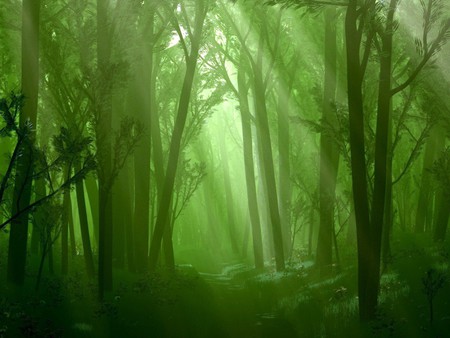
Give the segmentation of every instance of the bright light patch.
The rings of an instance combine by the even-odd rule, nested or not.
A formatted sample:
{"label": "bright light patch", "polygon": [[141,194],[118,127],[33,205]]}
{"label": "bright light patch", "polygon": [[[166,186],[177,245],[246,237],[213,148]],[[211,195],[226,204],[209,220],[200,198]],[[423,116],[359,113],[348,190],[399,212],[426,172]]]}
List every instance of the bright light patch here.
{"label": "bright light patch", "polygon": [[[168,48],[170,48],[176,45],[180,42],[180,38],[178,33],[175,31],[172,32],[172,37],[167,47]],[[180,30],[183,37],[184,38],[186,38],[188,34],[187,30],[185,29],[180,25]]]}

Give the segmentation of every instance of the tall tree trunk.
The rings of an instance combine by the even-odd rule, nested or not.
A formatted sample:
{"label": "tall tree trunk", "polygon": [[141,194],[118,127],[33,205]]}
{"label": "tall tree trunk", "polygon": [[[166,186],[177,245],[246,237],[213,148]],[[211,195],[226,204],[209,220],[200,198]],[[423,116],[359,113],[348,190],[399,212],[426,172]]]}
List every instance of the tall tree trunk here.
{"label": "tall tree trunk", "polygon": [[290,256],[292,231],[291,233],[290,206],[292,191],[290,177],[290,161],[289,157],[290,153],[290,135],[289,112],[289,99],[292,83],[294,77],[292,75],[292,79],[288,85],[285,85],[281,79],[278,85],[278,100],[277,104],[278,126],[278,151],[279,157],[278,184],[280,220],[284,247],[284,252],[285,256]]}
{"label": "tall tree trunk", "polygon": [[[156,94],[157,68],[160,64],[160,59],[159,54],[156,54],[153,60],[153,67],[151,76],[150,91],[151,121],[153,152],[153,161],[155,173],[156,187],[156,210],[158,210],[161,200],[163,189],[165,168],[164,167],[164,160],[162,143],[160,125],[158,106],[156,103]],[[175,261],[172,238],[173,226],[170,215],[168,218],[168,225],[166,225],[166,230],[163,236],[163,246],[165,262],[166,267],[170,269],[175,269]],[[151,40],[155,39],[153,28],[150,30],[151,34]],[[172,204],[170,209],[173,209]]]}
{"label": "tall tree trunk", "polygon": [[450,216],[450,196],[448,192],[443,189],[438,193],[438,196],[436,204],[437,210],[437,216],[435,220],[434,233],[433,237],[434,241],[444,241],[445,239],[448,225]]}
{"label": "tall tree trunk", "polygon": [[[142,138],[134,153],[135,185],[134,231],[135,235],[135,263],[137,271],[142,272],[147,269],[148,257],[149,229],[150,222],[149,218],[150,206],[150,177],[151,141],[150,118],[149,110],[148,93],[141,92],[139,100],[142,106],[137,109],[140,113],[139,120],[143,125],[145,129],[145,133]],[[145,73],[151,72],[148,59],[145,68]],[[146,87],[140,85],[141,91]],[[146,58],[151,58],[147,54]],[[148,78],[148,74],[144,77]]]}
{"label": "tall tree trunk", "polygon": [[[64,276],[68,273],[69,265],[69,247],[68,243],[69,237],[69,217],[72,217],[70,203],[71,203],[70,196],[70,189],[65,189],[63,197],[63,212],[61,220],[61,272]],[[68,177],[69,171],[67,167],[64,177]]]}
{"label": "tall tree trunk", "polygon": [[376,304],[372,304],[367,294],[367,288],[370,266],[370,223],[367,181],[367,174],[365,152],[364,123],[364,115],[362,91],[362,81],[363,77],[360,60],[361,33],[358,29],[358,0],[349,0],[346,13],[345,24],[346,49],[347,53],[347,79],[349,118],[350,145],[351,157],[352,183],[353,195],[355,210],[355,218],[357,230],[358,266],[358,290],[359,312],[361,320],[366,320],[371,318]]}
{"label": "tall tree trunk", "polygon": [[229,165],[226,146],[225,147],[224,135],[221,135],[220,146],[220,154],[223,172],[223,178],[225,193],[227,220],[227,225],[230,242],[233,255],[237,256],[239,255],[239,251],[237,235],[236,226],[234,201],[232,192],[230,176],[229,169]]}
{"label": "tall tree trunk", "polygon": [[191,50],[189,55],[186,55],[186,71],[180,96],[177,114],[171,140],[168,161],[161,199],[151,242],[150,251],[149,264],[150,270],[155,268],[159,258],[162,238],[166,229],[168,223],[173,192],[179,157],[180,153],[181,141],[187,117],[191,93],[197,62],[199,52],[203,26],[207,11],[207,4],[204,0],[196,1],[195,26],[191,38]]}
{"label": "tall tree trunk", "polygon": [[330,134],[329,128],[337,124],[337,120],[334,107],[335,105],[337,82],[336,69],[336,55],[337,51],[336,32],[336,8],[328,8],[325,12],[325,69],[324,88],[322,108],[322,122],[325,128],[321,133],[320,144],[320,170],[319,197],[320,217],[318,241],[316,262],[322,273],[331,272],[332,258],[332,242],[334,231],[334,215],[335,193],[339,160],[339,151],[335,145],[335,141]]}
{"label": "tall tree trunk", "polygon": [[[17,173],[14,188],[12,206],[12,213],[13,215],[26,208],[30,203],[31,195],[33,158],[32,147],[35,136],[39,82],[39,22],[40,0],[22,0],[22,91],[26,99],[25,104],[21,113],[19,123],[22,128],[29,122],[32,126],[32,130],[22,152],[22,156],[18,159],[16,170]],[[11,229],[9,239],[7,279],[10,283],[17,285],[23,285],[25,276],[25,271],[27,248],[28,226],[28,212],[24,212],[17,218],[11,222]]]}
{"label": "tall tree trunk", "polygon": [[370,236],[370,250],[368,275],[367,286],[368,308],[367,308],[370,318],[374,318],[377,304],[380,281],[380,266],[381,254],[382,234],[385,217],[386,195],[388,155],[389,129],[391,114],[391,101],[392,97],[391,90],[392,68],[392,45],[394,30],[394,16],[397,6],[397,0],[391,0],[386,19],[386,26],[381,34],[382,50],[380,54],[380,70],[378,96],[377,125],[376,125],[375,148],[374,183],[373,201],[371,211]]}
{"label": "tall tree trunk", "polygon": [[[39,249],[44,250],[43,245],[44,245],[42,239],[44,234],[43,231],[45,231],[46,219],[45,211],[41,209],[37,209],[33,214],[32,221],[33,227],[32,232],[31,253],[38,255]],[[46,189],[45,180],[41,177],[34,181],[34,191],[35,189],[34,198],[36,201],[46,196]],[[37,246],[34,249],[33,246]],[[36,248],[37,250],[33,252]],[[45,204],[43,207],[45,208]]]}
{"label": "tall tree trunk", "polygon": [[148,43],[148,47],[143,51],[142,60],[142,66],[137,70],[136,79],[136,88],[138,107],[137,105],[138,118],[145,128],[145,133],[136,150],[134,159],[135,167],[135,208],[134,213],[135,249],[135,262],[137,270],[141,272],[146,270],[148,265],[150,223],[149,215],[150,213],[150,196],[151,158],[153,131],[154,127],[152,123],[154,119],[153,115],[156,105],[154,102],[155,96],[154,79],[153,75],[154,69],[154,51],[153,46],[155,45],[154,36],[154,4],[150,4],[148,26],[146,30]]}
{"label": "tall tree trunk", "polygon": [[241,117],[241,121],[243,140],[243,148],[245,172],[249,213],[252,231],[254,260],[256,269],[264,269],[264,264],[263,247],[261,229],[261,224],[259,214],[255,178],[253,155],[253,149],[251,125],[251,118],[248,100],[248,86],[246,85],[245,72],[243,60],[241,56],[241,63],[238,72],[238,81],[239,101]]}
{"label": "tall tree trunk", "polygon": [[262,149],[261,134],[257,131],[256,120],[255,122],[255,129],[252,128],[252,133],[254,132],[255,137],[254,138],[253,148],[255,148],[257,163],[256,161],[257,179],[257,189],[259,216],[261,221],[261,225],[263,245],[266,260],[271,261],[275,255],[273,235],[270,220],[270,213],[268,205],[268,192],[266,182],[266,178],[262,155]]}
{"label": "tall tree trunk", "polygon": [[125,265],[126,248],[126,244],[125,240],[126,236],[126,227],[130,225],[132,209],[128,187],[129,177],[127,168],[122,168],[114,184],[112,193],[113,203],[114,232],[113,237],[113,265],[118,268],[123,269]]}
{"label": "tall tree trunk", "polygon": [[99,299],[103,299],[105,291],[111,291],[113,286],[112,265],[113,222],[112,213],[112,200],[111,196],[112,180],[112,137],[111,133],[112,125],[112,118],[111,114],[112,104],[111,91],[112,87],[112,75],[110,71],[111,35],[111,29],[108,18],[108,0],[97,0],[97,59],[98,75],[100,80],[100,84],[98,88],[98,98],[96,103],[97,123],[96,130],[97,138],[98,168],[99,194],[99,235],[98,252],[99,256],[98,273],[98,281]]}
{"label": "tall tree trunk", "polygon": [[99,238],[98,233],[99,235],[99,192],[96,178],[92,175],[88,175],[84,181],[89,201],[90,209],[93,222],[93,231],[95,242],[98,243]]}
{"label": "tall tree trunk", "polygon": [[[308,256],[310,257],[312,256],[313,244],[314,233],[315,213],[315,209],[313,205],[312,205],[310,209],[309,217],[308,238]],[[295,243],[291,244],[294,245],[294,244]]]}
{"label": "tall tree trunk", "polygon": [[[79,216],[81,237],[82,237],[83,251],[87,275],[89,278],[93,278],[95,275],[95,271],[91,245],[91,241],[89,233],[89,228],[87,215],[85,195],[84,192],[83,180],[76,181],[76,192],[78,211]],[[82,168],[78,162],[75,166],[75,169],[77,172]]]}
{"label": "tall tree trunk", "polygon": [[[134,196],[133,184],[127,184],[125,188],[126,188],[125,196],[129,196],[128,197],[125,213],[125,217],[127,221],[125,228],[126,255],[128,271],[132,272],[136,272],[136,269],[134,255],[134,230],[133,226],[134,222],[133,214]],[[127,182],[134,182],[133,172],[134,174],[132,163],[128,162],[125,166],[124,170],[126,170],[128,177]]]}
{"label": "tall tree trunk", "polygon": [[68,213],[69,217],[68,220],[68,224],[70,244],[70,252],[72,257],[75,257],[77,254],[76,242],[74,228],[73,212],[72,207],[72,197],[69,191],[68,198]]}
{"label": "tall tree trunk", "polygon": [[391,240],[394,222],[393,205],[392,179],[391,175],[392,171],[391,172],[392,167],[388,167],[387,173],[388,175],[388,179],[386,189],[386,194],[384,224],[382,234],[382,254],[383,270],[387,269],[389,263],[391,259]]}
{"label": "tall tree trunk", "polygon": [[444,146],[442,134],[440,128],[435,127],[430,131],[430,135],[427,140],[424,153],[422,170],[419,197],[416,210],[415,225],[415,232],[419,233],[424,232],[425,229],[430,217],[432,218],[432,200],[433,194],[431,190],[432,182],[432,175],[430,172],[432,166],[437,156]]}
{"label": "tall tree trunk", "polygon": [[393,121],[389,120],[388,133],[388,142],[386,174],[386,187],[385,208],[384,223],[382,231],[382,254],[383,270],[387,270],[387,266],[391,259],[391,247],[390,243],[393,227],[394,214],[393,213],[393,193],[392,170],[393,163],[392,140],[392,122]]}
{"label": "tall tree trunk", "polygon": [[282,271],[285,267],[284,255],[280,216],[278,205],[278,198],[276,186],[272,148],[265,97],[265,87],[262,75],[263,68],[262,61],[263,35],[261,33],[258,50],[258,58],[257,62],[252,64],[253,71],[256,123],[260,138],[261,145],[260,149],[264,168],[270,219],[272,229],[276,267],[277,271]]}

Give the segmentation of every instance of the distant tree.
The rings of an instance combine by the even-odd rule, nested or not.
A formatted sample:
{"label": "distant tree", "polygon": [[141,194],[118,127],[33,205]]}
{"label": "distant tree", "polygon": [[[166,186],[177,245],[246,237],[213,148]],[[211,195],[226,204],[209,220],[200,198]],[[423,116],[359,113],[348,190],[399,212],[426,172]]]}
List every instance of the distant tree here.
{"label": "distant tree", "polygon": [[271,48],[264,22],[267,17],[266,8],[258,8],[258,23],[257,28],[258,34],[258,38],[255,42],[256,46],[256,56],[248,45],[248,34],[246,35],[231,16],[231,14],[227,9],[223,9],[224,17],[231,26],[241,46],[250,66],[248,69],[248,75],[252,81],[252,85],[255,114],[255,122],[257,134],[258,146],[258,155],[260,160],[264,189],[266,189],[266,196],[268,203],[268,210],[271,228],[271,232],[275,254],[276,269],[281,272],[285,267],[283,240],[280,215],[274,163],[274,158],[272,150],[266,96],[266,91],[273,67],[272,61],[264,62],[266,61],[263,57],[265,50]]}
{"label": "distant tree", "polygon": [[445,240],[447,230],[450,217],[450,210],[449,206],[450,198],[450,149],[448,146],[439,156],[433,164],[431,171],[432,174],[438,184],[436,202],[436,212],[437,216],[434,221],[434,233],[433,237],[435,241],[441,241]]}

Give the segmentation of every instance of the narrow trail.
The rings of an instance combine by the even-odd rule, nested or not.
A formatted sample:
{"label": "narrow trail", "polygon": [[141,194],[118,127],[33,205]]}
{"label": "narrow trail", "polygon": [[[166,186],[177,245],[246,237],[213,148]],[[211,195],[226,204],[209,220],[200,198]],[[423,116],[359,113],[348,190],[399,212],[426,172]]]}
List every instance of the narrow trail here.
{"label": "narrow trail", "polygon": [[201,277],[212,289],[218,315],[227,331],[227,336],[232,337],[296,337],[295,333],[289,322],[275,313],[275,306],[273,295],[258,288],[256,284],[249,282],[252,277],[256,275],[254,269],[243,264],[225,265],[220,274],[204,273],[200,273]]}

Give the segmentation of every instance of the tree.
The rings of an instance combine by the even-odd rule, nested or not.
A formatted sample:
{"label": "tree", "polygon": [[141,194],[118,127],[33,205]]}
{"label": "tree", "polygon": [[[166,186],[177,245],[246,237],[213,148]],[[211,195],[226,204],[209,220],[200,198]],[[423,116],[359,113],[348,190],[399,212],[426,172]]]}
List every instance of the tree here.
{"label": "tree", "polygon": [[255,179],[255,171],[253,157],[253,141],[251,125],[251,120],[254,116],[251,116],[248,99],[248,87],[245,74],[246,70],[245,57],[242,50],[241,53],[241,63],[238,72],[238,90],[241,118],[241,123],[243,139],[243,149],[245,170],[248,205],[252,230],[254,258],[256,269],[264,269],[264,264],[263,247],[261,229],[261,225],[259,213]]}
{"label": "tree", "polygon": [[8,281],[16,285],[22,285],[24,281],[27,248],[28,226],[28,212],[21,212],[30,205],[33,167],[33,152],[32,148],[34,144],[37,113],[39,81],[39,24],[40,0],[24,0],[22,3],[22,92],[26,99],[23,109],[20,116],[20,128],[30,124],[30,134],[20,151],[22,156],[18,158],[16,165],[17,177],[16,175],[12,211],[13,215],[20,213],[20,216],[12,221],[9,239],[8,264]]}
{"label": "tree", "polygon": [[[277,0],[267,2],[271,4],[282,3],[287,6],[318,8],[324,5],[337,5],[346,7],[345,24],[345,35],[347,58],[347,79],[350,145],[351,155],[351,170],[357,232],[358,262],[358,285],[360,318],[365,321],[375,318],[379,290],[381,246],[383,226],[385,218],[389,129],[392,97],[410,86],[425,66],[447,40],[450,27],[450,20],[446,20],[440,27],[434,40],[430,41],[429,36],[432,25],[432,21],[442,17],[443,13],[439,0],[430,0],[427,4],[422,2],[424,17],[424,31],[422,39],[419,44],[421,59],[405,80],[394,88],[392,84],[393,35],[397,26],[394,18],[398,4],[398,0],[392,0],[387,3],[378,3],[373,0],[360,1],[350,0],[346,3],[338,2]],[[376,120],[373,193],[370,201],[366,153],[363,86],[373,44],[379,45],[379,82]]]}
{"label": "tree", "polygon": [[170,145],[168,160],[162,193],[150,247],[149,265],[150,269],[155,269],[159,257],[162,237],[167,229],[168,220],[176,174],[180,155],[180,148],[188,111],[191,92],[193,82],[199,53],[203,27],[209,5],[206,1],[202,0],[196,3],[195,10],[195,17],[193,30],[190,33],[190,51],[188,51],[187,46],[184,41],[184,38],[178,28],[178,35],[183,44],[183,48],[186,60],[186,70],[179,101],[176,119]]}
{"label": "tree", "polygon": [[112,104],[111,94],[112,84],[111,64],[110,64],[112,33],[111,28],[111,24],[108,13],[110,9],[107,0],[97,0],[97,68],[99,83],[97,97],[95,104],[95,112],[97,116],[96,134],[98,161],[99,203],[99,235],[98,252],[99,256],[98,271],[98,282],[99,298],[103,299],[105,291],[111,291],[113,286],[112,265],[112,243],[113,227],[111,191],[112,185],[112,137],[111,133],[112,125],[112,118],[111,114]]}
{"label": "tree", "polygon": [[319,237],[318,242],[316,263],[322,272],[330,271],[332,260],[332,241],[334,233],[334,205],[337,176],[339,160],[339,153],[332,136],[329,131],[336,123],[335,108],[336,88],[337,84],[336,61],[337,48],[336,23],[336,17],[337,13],[335,8],[327,8],[324,13],[325,27],[324,61],[325,67],[322,114],[322,124],[324,124],[321,134],[320,145],[320,173],[319,192],[320,214]]}

